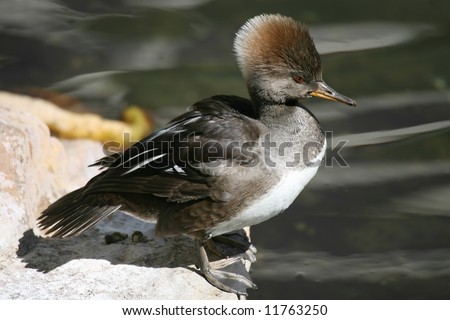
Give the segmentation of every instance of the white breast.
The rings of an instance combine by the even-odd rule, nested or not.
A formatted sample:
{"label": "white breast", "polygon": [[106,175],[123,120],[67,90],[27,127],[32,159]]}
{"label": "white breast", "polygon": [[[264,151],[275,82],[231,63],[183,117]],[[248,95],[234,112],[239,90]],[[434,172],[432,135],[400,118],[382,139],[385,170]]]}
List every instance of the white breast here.
{"label": "white breast", "polygon": [[[301,170],[293,170],[287,171],[280,181],[276,184],[264,198],[258,199],[250,206],[231,220],[219,223],[208,231],[212,236],[216,236],[238,230],[244,227],[254,225],[264,221],[280,213],[290,206],[307,184],[314,176],[317,172],[319,165],[308,167]],[[324,146],[317,158],[321,160],[324,156],[326,147]]]}

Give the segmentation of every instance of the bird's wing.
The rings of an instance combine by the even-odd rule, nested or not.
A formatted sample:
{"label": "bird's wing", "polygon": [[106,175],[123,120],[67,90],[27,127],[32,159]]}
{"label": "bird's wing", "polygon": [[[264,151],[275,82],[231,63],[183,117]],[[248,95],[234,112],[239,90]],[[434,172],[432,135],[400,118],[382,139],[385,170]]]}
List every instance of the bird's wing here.
{"label": "bird's wing", "polygon": [[189,111],[173,120],[165,127],[151,134],[122,153],[117,153],[99,160],[95,164],[107,169],[89,182],[85,189],[85,194],[100,193],[127,193],[150,194],[159,197],[164,197],[169,201],[182,202],[210,197],[210,187],[212,183],[226,173],[231,166],[245,165],[254,161],[252,154],[245,151],[242,147],[242,141],[251,142],[256,141],[259,135],[258,127],[251,118],[254,117],[252,104],[249,100],[233,96],[214,96],[194,104]]}

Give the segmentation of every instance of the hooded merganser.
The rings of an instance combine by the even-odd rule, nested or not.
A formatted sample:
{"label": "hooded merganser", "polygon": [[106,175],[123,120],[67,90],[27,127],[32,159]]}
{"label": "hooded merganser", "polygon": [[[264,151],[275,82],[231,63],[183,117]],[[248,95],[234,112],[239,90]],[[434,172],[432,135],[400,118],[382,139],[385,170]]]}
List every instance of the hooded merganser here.
{"label": "hooded merganser", "polygon": [[105,169],[83,187],[68,194],[49,206],[38,220],[38,225],[48,236],[59,237],[78,235],[115,211],[120,210],[145,221],[156,221],[155,233],[160,236],[186,235],[194,239],[201,270],[208,282],[225,291],[246,295],[246,289],[255,287],[249,277],[232,272],[228,269],[212,269],[204,247],[214,248],[213,238],[262,222],[280,213],[290,205],[315,174],[325,153],[326,141],[317,119],[299,101],[312,96],[338,101],[356,106],[353,100],[338,93],[323,82],[320,57],[306,26],[290,18],[275,14],[262,14],[251,19],[237,32],[234,47],[240,69],[246,81],[251,100],[233,96],[219,95],[197,102],[185,113],[123,152],[102,158],[94,164]]}

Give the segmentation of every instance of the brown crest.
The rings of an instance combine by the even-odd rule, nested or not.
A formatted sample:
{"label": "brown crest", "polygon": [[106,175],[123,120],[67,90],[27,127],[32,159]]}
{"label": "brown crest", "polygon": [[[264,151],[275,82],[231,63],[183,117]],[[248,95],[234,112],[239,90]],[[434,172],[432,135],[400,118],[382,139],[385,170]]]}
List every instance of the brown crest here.
{"label": "brown crest", "polygon": [[245,25],[237,32],[234,44],[234,48],[240,68],[245,78],[256,72],[263,72],[268,69],[273,70],[279,68],[282,70],[304,71],[312,75],[319,74],[321,69],[320,58],[308,30],[307,26],[288,17],[282,16],[278,14],[262,14],[247,21]]}

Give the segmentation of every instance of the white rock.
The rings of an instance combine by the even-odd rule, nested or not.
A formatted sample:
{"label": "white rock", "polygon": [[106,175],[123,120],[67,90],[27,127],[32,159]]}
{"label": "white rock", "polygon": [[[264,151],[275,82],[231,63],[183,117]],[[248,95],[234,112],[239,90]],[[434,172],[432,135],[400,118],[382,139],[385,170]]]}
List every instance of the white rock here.
{"label": "white rock", "polygon": [[61,177],[65,176],[65,168],[62,164],[64,159],[64,150],[61,144],[55,139],[50,137],[48,128],[38,119],[24,112],[16,112],[0,102],[0,191],[0,232],[1,236],[0,241],[0,254],[2,260],[12,255],[17,247],[18,241],[24,231],[32,227],[34,218],[38,211],[43,209],[45,205],[56,199],[64,190],[64,184]]}

